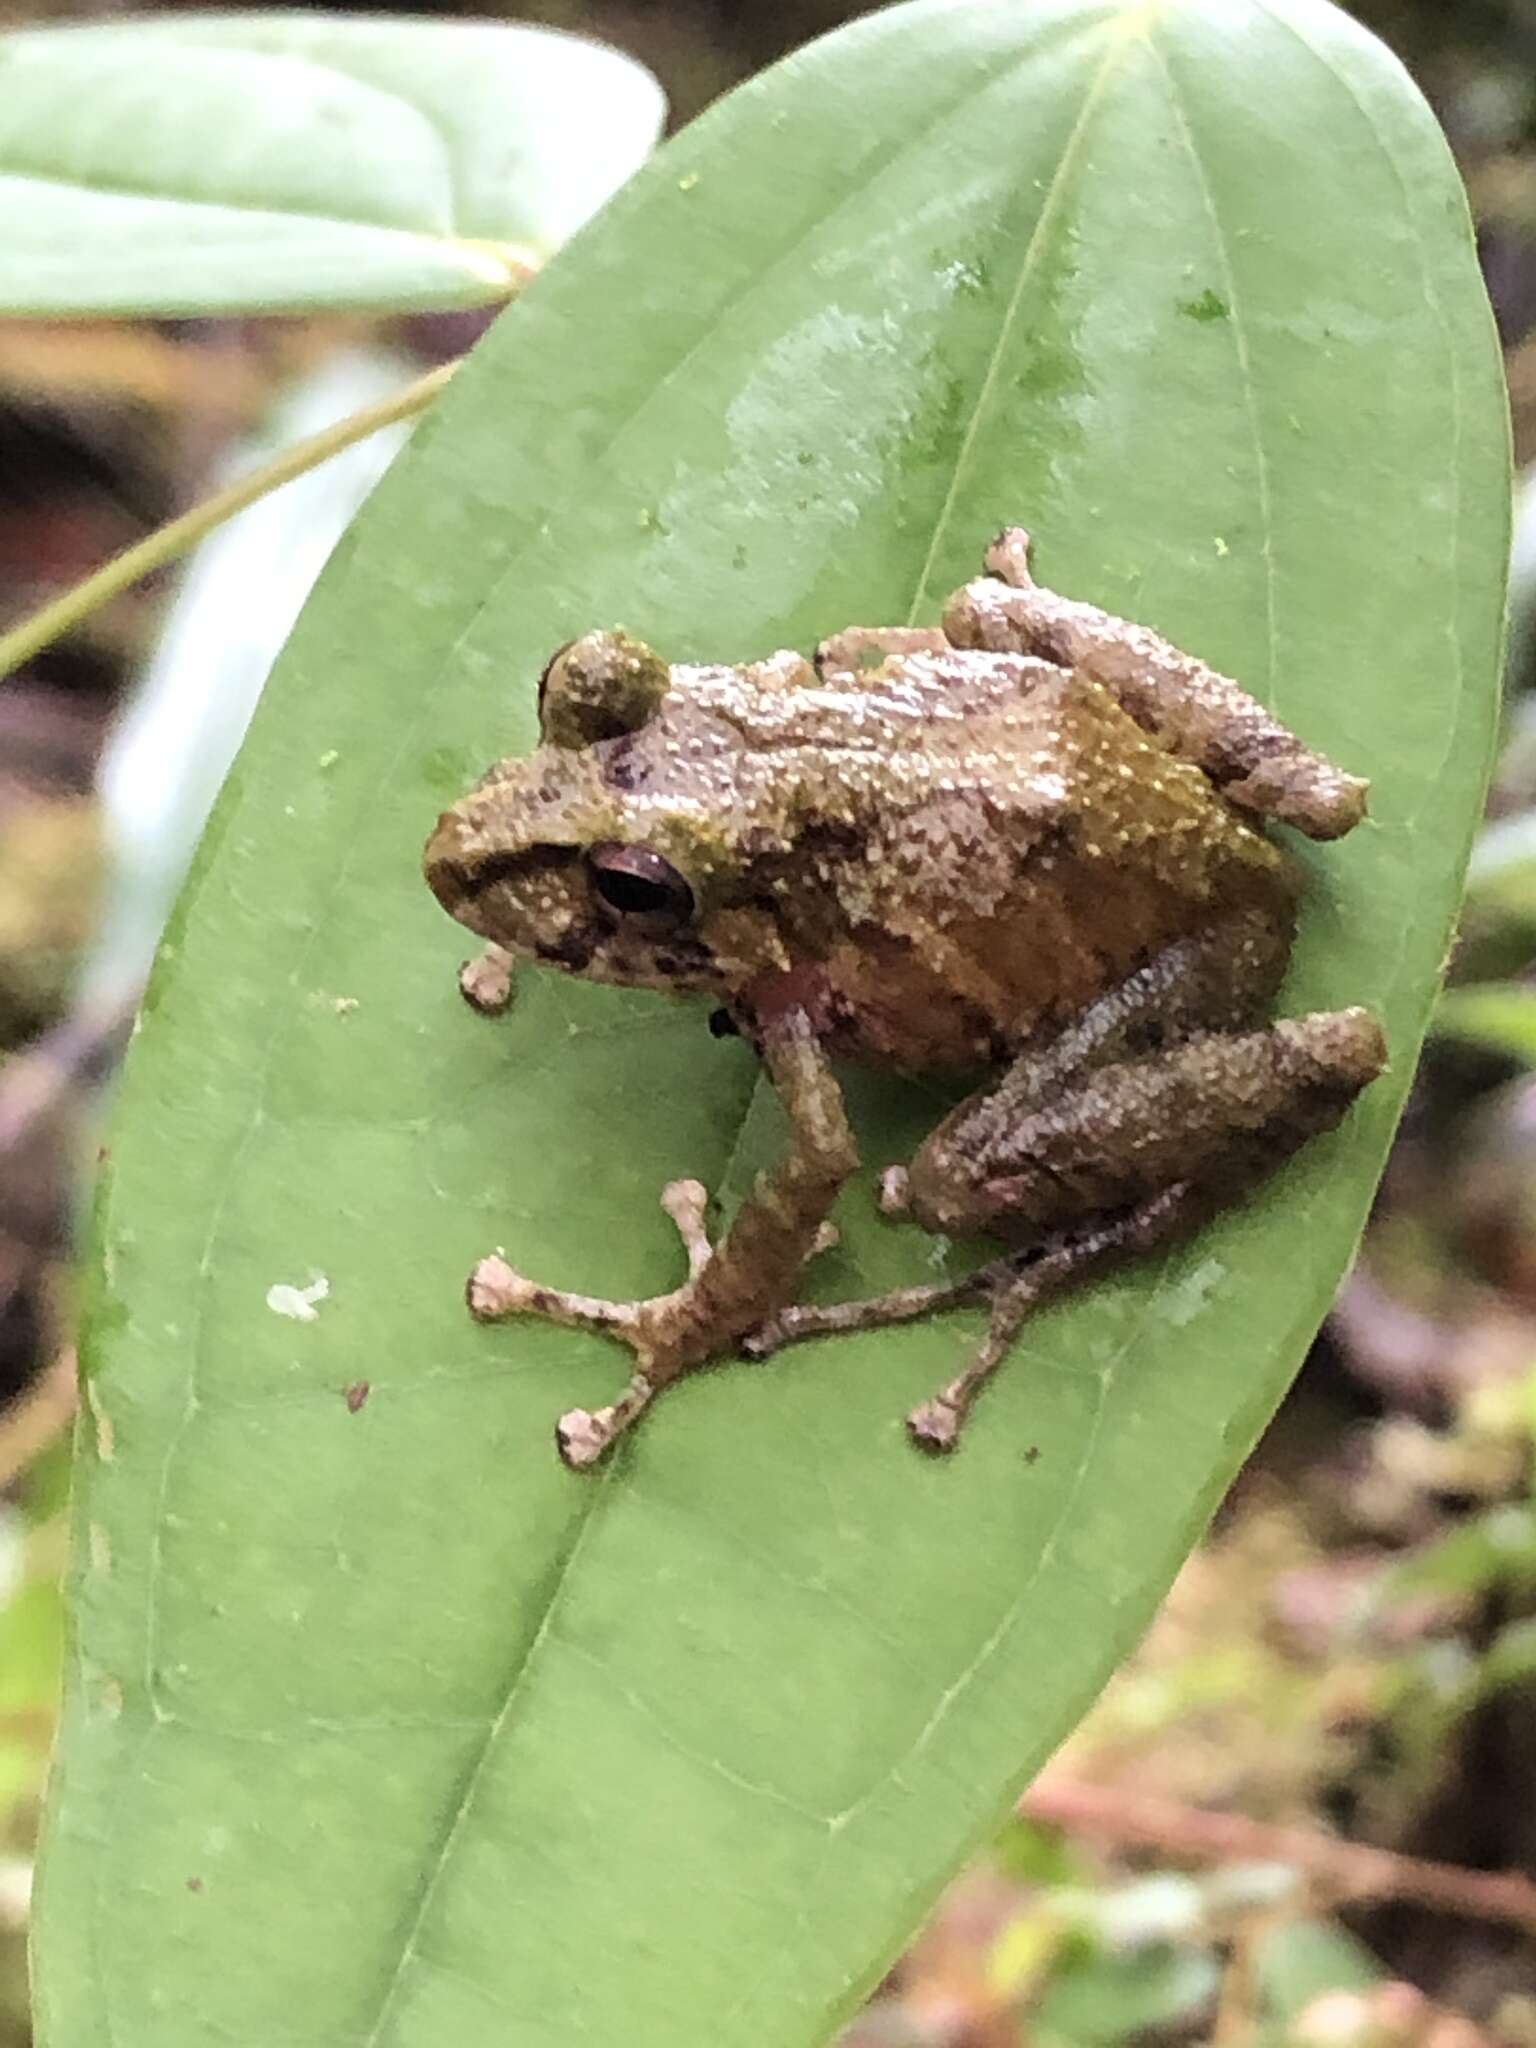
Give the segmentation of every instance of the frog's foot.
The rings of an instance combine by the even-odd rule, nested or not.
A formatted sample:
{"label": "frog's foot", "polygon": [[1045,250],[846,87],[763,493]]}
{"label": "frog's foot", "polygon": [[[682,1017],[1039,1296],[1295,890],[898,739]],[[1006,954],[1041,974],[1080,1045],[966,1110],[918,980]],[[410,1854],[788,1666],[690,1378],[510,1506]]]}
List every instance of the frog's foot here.
{"label": "frog's foot", "polygon": [[818,677],[825,683],[856,687],[876,668],[893,656],[946,652],[951,644],[941,629],[849,627],[823,640],[815,650],[814,663]]}
{"label": "frog's foot", "polygon": [[1209,1206],[1189,1184],[1183,1182],[1127,1210],[1091,1220],[1077,1228],[1056,1233],[1028,1249],[999,1259],[952,1284],[902,1289],[862,1301],[825,1305],[796,1305],[780,1311],[751,1334],[744,1346],[751,1356],[764,1357],[784,1345],[816,1335],[883,1327],[984,1303],[989,1306],[988,1328],[967,1369],[907,1415],[907,1428],[912,1441],[924,1451],[943,1454],[953,1449],[978,1393],[1005,1358],[1022,1323],[1046,1299],[1195,1226]]}
{"label": "frog's foot", "polygon": [[[661,1388],[712,1353],[712,1345],[690,1343],[702,1295],[699,1282],[715,1255],[706,1225],[708,1191],[697,1180],[678,1180],[662,1189],[661,1205],[677,1227],[688,1260],[689,1280],[670,1294],[620,1302],[540,1285],[517,1272],[498,1252],[478,1262],[465,1288],[467,1303],[476,1320],[490,1322],[525,1313],[617,1337],[636,1353],[637,1367],[619,1400],[598,1410],[573,1409],[560,1417],[554,1433],[563,1462],[578,1470],[592,1464],[645,1409]],[[817,1229],[807,1258],[837,1243],[837,1231],[825,1221]]]}
{"label": "frog's foot", "polygon": [[513,956],[500,946],[493,943],[487,945],[481,954],[462,964],[458,974],[458,986],[465,1001],[480,1014],[497,1015],[509,1008],[514,996]]}
{"label": "frog's foot", "polygon": [[987,574],[1014,588],[1027,589],[1034,587],[1034,579],[1029,568],[1030,535],[1022,527],[1004,528],[989,545],[984,556],[984,569]]}

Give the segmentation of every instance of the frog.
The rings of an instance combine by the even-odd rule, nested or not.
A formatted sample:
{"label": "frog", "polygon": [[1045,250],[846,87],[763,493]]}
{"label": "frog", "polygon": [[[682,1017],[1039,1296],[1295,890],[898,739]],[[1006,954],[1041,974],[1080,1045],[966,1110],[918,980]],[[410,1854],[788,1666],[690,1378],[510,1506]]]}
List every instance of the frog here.
{"label": "frog", "polygon": [[[1365,817],[1368,785],[1304,743],[1235,681],[1146,627],[1036,582],[1027,530],[1008,527],[984,551],[982,573],[948,599],[939,627],[844,627],[807,655],[785,648],[744,664],[672,663],[623,629],[589,631],[552,655],[538,683],[539,743],[528,756],[500,761],[440,817],[424,851],[426,883],[449,914],[488,944],[459,974],[464,998],[487,1014],[505,1008],[525,962],[599,982],[710,999],[712,1029],[750,1040],[785,1111],[788,1137],[716,1238],[703,1184],[683,1179],[662,1190],[687,1266],[679,1285],[649,1298],[616,1301],[535,1283],[494,1251],[470,1273],[466,1302],[477,1321],[529,1314],[619,1338],[634,1356],[629,1382],[610,1404],[560,1415],[555,1444],[569,1467],[593,1467],[672,1383],[731,1354],[761,1361],[793,1341],[982,1307],[985,1331],[963,1369],[905,1419],[916,1446],[947,1453],[1031,1313],[1115,1267],[1196,1231],[1341,1118],[1387,1060],[1381,1025],[1365,1006],[1273,1018],[1302,900],[1299,866],[1271,826],[1331,842]],[[860,1162],[835,1064],[845,1059],[973,1084],[906,1162],[878,1176],[879,1206],[945,1239],[987,1237],[1000,1249],[961,1278],[848,1302],[801,1302],[806,1265],[835,1237],[830,1213]]]}

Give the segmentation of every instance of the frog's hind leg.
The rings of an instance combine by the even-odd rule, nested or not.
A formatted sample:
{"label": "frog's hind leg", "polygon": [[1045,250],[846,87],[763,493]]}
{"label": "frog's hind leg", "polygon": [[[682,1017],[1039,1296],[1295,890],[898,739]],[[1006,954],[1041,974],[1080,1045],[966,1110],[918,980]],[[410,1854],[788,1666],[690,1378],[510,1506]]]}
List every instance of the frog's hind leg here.
{"label": "frog's hind leg", "polygon": [[1121,1214],[1094,1219],[1078,1229],[1059,1232],[1027,1250],[989,1263],[954,1284],[905,1289],[850,1303],[787,1306],[752,1334],[742,1346],[749,1356],[763,1358],[786,1345],[812,1336],[848,1333],[912,1321],[985,1303],[989,1308],[988,1329],[964,1371],[907,1415],[907,1431],[918,1448],[939,1453],[953,1449],[975,1398],[1006,1357],[1023,1321],[1047,1300],[1194,1227],[1206,1213],[1193,1189],[1181,1183]]}
{"label": "frog's hind leg", "polygon": [[947,651],[951,643],[942,629],[849,627],[823,640],[815,651],[814,666],[822,682],[845,687],[861,687],[870,675],[890,657]]}
{"label": "frog's hind leg", "polygon": [[1142,1056],[1080,1063],[1076,1079],[1037,1093],[1045,1074],[1037,1056],[1030,1087],[1008,1100],[1009,1075],[993,1095],[975,1098],[919,1152],[910,1177],[887,1180],[887,1208],[910,1206],[925,1226],[1027,1237],[1027,1245],[949,1287],[912,1288],[862,1302],[783,1308],[752,1333],[747,1347],[759,1355],[811,1335],[884,1326],[985,1301],[991,1310],[987,1335],[966,1370],[908,1416],[909,1433],[926,1450],[952,1449],[976,1395],[1002,1361],[1024,1319],[1043,1303],[1127,1259],[1188,1233],[1269,1175],[1310,1137],[1332,1127],[1385,1061],[1381,1031],[1366,1011],[1356,1009],[1289,1019],[1257,1032],[1206,1031]]}
{"label": "frog's hind leg", "polygon": [[1182,651],[1151,630],[1036,585],[1029,568],[1029,535],[1018,527],[1001,532],[985,554],[986,575],[956,592],[945,611],[944,626],[954,647],[1041,656],[1088,676],[1111,692],[1131,718],[1181,758],[1201,768],[1232,802],[1324,841],[1346,834],[1364,816],[1367,783],[1344,773],[1301,741],[1231,679]]}

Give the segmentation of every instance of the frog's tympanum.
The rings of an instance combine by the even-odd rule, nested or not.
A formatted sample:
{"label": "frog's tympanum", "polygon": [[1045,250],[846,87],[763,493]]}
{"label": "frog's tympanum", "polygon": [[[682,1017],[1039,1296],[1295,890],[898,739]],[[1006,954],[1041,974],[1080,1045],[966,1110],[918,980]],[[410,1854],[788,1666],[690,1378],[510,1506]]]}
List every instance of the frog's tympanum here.
{"label": "frog's tympanum", "polygon": [[[668,1382],[719,1356],[985,1302],[990,1328],[968,1369],[908,1418],[918,1444],[946,1450],[1029,1309],[1114,1263],[1188,1231],[1338,1119],[1385,1059],[1379,1026],[1360,1008],[1266,1021],[1292,946],[1293,872],[1261,827],[1271,818],[1322,841],[1347,833],[1363,816],[1366,786],[1309,749],[1232,682],[1147,630],[1035,585],[1023,531],[1007,530],[986,553],[986,574],[952,597],[941,629],[847,629],[806,659],[786,651],[743,666],[674,666],[621,632],[590,632],[552,657],[540,687],[541,744],[530,757],[502,762],[441,818],[426,850],[426,878],[446,910],[492,944],[460,977],[466,998],[486,1010],[507,1000],[511,960],[530,959],[605,982],[711,995],[718,1029],[741,1032],[758,1048],[792,1127],[785,1155],[759,1177],[718,1245],[708,1241],[701,1186],[676,1182],[663,1195],[686,1247],[689,1277],[669,1294],[610,1302],[538,1286],[492,1255],[470,1277],[469,1308],[482,1320],[528,1311],[620,1337],[636,1356],[629,1387],[612,1406],[562,1416],[556,1441],[571,1466],[590,1465]],[[908,1166],[884,1174],[881,1204],[939,1233],[989,1233],[1009,1250],[962,1281],[831,1306],[795,1306],[803,1264],[828,1240],[828,1213],[858,1159],[831,1059],[870,1058],[904,1071],[1001,1071],[944,1118]]]}

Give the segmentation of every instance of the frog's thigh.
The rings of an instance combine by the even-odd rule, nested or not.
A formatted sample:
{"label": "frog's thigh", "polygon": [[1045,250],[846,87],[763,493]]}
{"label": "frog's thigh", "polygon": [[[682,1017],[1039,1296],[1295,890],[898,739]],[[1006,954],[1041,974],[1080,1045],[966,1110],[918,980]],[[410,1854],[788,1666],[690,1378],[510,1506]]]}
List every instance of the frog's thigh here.
{"label": "frog's thigh", "polygon": [[[1290,917],[1259,907],[1232,912],[1208,928],[1173,941],[1068,1022],[1025,1045],[999,1082],[963,1100],[930,1135],[910,1170],[893,1167],[887,1175],[881,1200],[893,1214],[908,1207],[915,1182],[920,1212],[942,1203],[940,1191],[979,1186],[992,1176],[988,1163],[999,1134],[1009,1135],[1032,1113],[1059,1101],[1097,1067],[1150,1054],[1197,1033],[1234,1032],[1256,1024],[1268,1010],[1287,963]],[[935,1224],[930,1227],[969,1228],[970,1224]]]}
{"label": "frog's thigh", "polygon": [[950,1232],[992,1231],[1025,1239],[1132,1207],[1178,1184],[1234,1196],[1264,1177],[1311,1136],[1332,1127],[1385,1060],[1381,1029],[1364,1009],[1289,1018],[1258,1032],[1200,1034],[1161,1052],[1094,1067],[1053,1098],[1020,1110],[1008,1096],[1009,1076],[991,1096],[963,1105],[964,1125],[941,1127],[913,1160],[907,1196],[914,1217],[928,1228]]}

